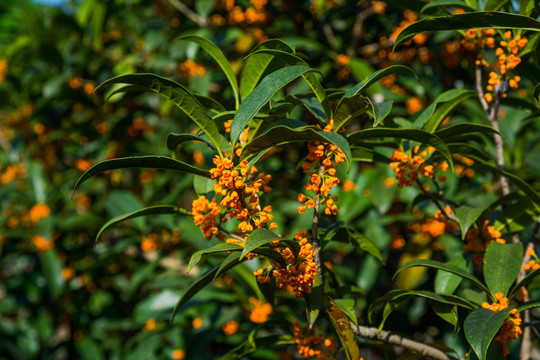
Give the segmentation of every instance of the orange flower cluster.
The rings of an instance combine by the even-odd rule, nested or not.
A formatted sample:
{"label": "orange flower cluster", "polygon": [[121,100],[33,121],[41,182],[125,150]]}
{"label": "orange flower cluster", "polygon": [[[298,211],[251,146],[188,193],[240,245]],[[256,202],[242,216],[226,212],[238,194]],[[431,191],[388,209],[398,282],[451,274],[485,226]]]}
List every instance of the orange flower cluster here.
{"label": "orange flower cluster", "polygon": [[49,208],[46,204],[42,203],[38,203],[31,208],[29,212],[30,221],[34,224],[37,224],[40,220],[40,219],[48,217],[50,213],[50,209]]}
{"label": "orange flower cluster", "polygon": [[294,321],[292,325],[293,327],[293,337],[300,355],[305,359],[315,357],[319,360],[330,359],[335,359],[336,357],[337,346],[334,337],[330,336],[325,338],[321,335],[322,329],[319,327],[310,330],[308,324],[306,324],[304,329],[300,328],[298,322]]}
{"label": "orange flower cluster", "polygon": [[405,101],[405,105],[407,109],[408,115],[412,115],[422,110],[423,106],[421,100],[416,96],[409,98]]}
{"label": "orange flower cluster", "polygon": [[345,80],[349,77],[350,73],[350,69],[349,65],[350,61],[350,57],[344,54],[340,54],[336,56],[336,61],[339,67],[339,69],[337,75],[337,79],[340,80]]}
{"label": "orange flower cluster", "polygon": [[[286,247],[282,249],[276,248],[277,251],[281,253],[287,265],[283,267],[280,263],[275,263],[272,273],[273,277],[276,278],[276,283],[279,288],[285,286],[293,291],[298,299],[303,298],[303,293],[309,294],[314,281],[314,277],[317,271],[317,265],[313,262],[314,252],[312,246],[307,240],[308,232],[305,230],[300,230],[293,237],[299,241],[300,249],[298,256],[296,258],[290,248]],[[254,273],[259,283],[266,283],[270,281],[269,270],[258,269]]]}
{"label": "orange flower cluster", "polygon": [[[19,164],[9,164],[5,169],[0,175],[0,184],[5,185],[18,178],[25,178],[26,176],[26,171],[23,165]],[[0,165],[0,169],[1,171],[1,167]]]}
{"label": "orange flower cluster", "polygon": [[[268,18],[268,14],[264,7],[268,4],[268,0],[248,0],[253,6],[248,8],[244,11],[241,5],[235,5],[235,0],[222,0],[217,2],[216,7],[219,10],[225,10],[227,13],[228,24],[233,26],[237,24],[247,23],[252,24],[266,21]],[[211,21],[216,25],[221,26],[225,25],[226,21],[224,17],[218,13],[211,16]]]}
{"label": "orange flower cluster", "polygon": [[0,58],[0,83],[3,83],[5,80],[8,68],[8,66],[7,59],[3,58]]}
{"label": "orange flower cluster", "polygon": [[262,323],[266,322],[269,316],[273,311],[271,304],[262,302],[254,297],[249,297],[250,309],[249,318],[251,322],[258,323]]}
{"label": "orange flower cluster", "polygon": [[[407,27],[412,24],[418,21],[418,16],[413,12],[409,10],[405,10],[403,13],[404,20],[401,21],[398,27],[395,27],[389,37],[392,43],[396,40],[399,33]],[[428,33],[420,33],[414,37],[409,41],[404,44],[409,45],[411,41],[415,44],[420,46],[424,44],[427,40],[429,36]]]}
{"label": "orange flower cluster", "polygon": [[375,13],[380,14],[384,14],[386,10],[387,4],[381,1],[371,1],[371,4]]}
{"label": "orange flower cluster", "polygon": [[[341,150],[335,145],[329,143],[313,142],[308,142],[309,153],[307,157],[307,161],[302,161],[302,168],[304,173],[309,173],[310,177],[310,182],[303,187],[315,195],[321,195],[320,202],[325,208],[325,214],[330,215],[336,215],[338,211],[338,206],[334,203],[338,200],[336,196],[332,197],[329,192],[334,187],[341,181],[335,176],[337,171],[334,164],[339,165],[345,161],[345,156]],[[308,208],[313,208],[315,204],[314,198],[308,197],[301,193],[298,196],[298,201],[303,204],[297,210],[301,214]],[[324,129],[324,131],[331,131],[333,127],[333,119],[331,119]]]}
{"label": "orange flower cluster", "polygon": [[[508,345],[509,340],[517,339],[522,333],[522,329],[520,327],[522,320],[519,313],[516,309],[512,309],[510,313],[508,318],[506,319],[496,335],[494,339],[498,341],[502,344],[504,357],[509,354]],[[493,310],[491,311],[497,312],[507,308],[509,304],[508,298],[504,297],[504,293],[496,293],[494,298],[498,301],[490,305],[486,301],[482,305],[483,308]]]}
{"label": "orange flower cluster", "polygon": [[534,249],[530,247],[527,251],[527,254],[534,258],[527,263],[523,267],[524,270],[527,271],[532,269],[533,271],[539,269],[540,269],[540,259],[536,254]]}
{"label": "orange flower cluster", "polygon": [[267,192],[272,191],[268,184],[271,180],[271,176],[261,173],[256,177],[257,169],[253,166],[250,168],[246,160],[242,161],[238,165],[234,165],[233,161],[228,158],[221,158],[217,155],[213,160],[216,167],[210,170],[211,177],[217,181],[214,185],[214,189],[215,193],[223,196],[220,205],[226,208],[226,214],[228,218],[224,218],[223,221],[234,218],[240,221],[237,232],[245,235],[257,228],[269,227],[271,229],[277,228],[277,223],[271,222],[273,218],[271,206],[267,206],[260,210],[260,205],[258,193],[262,191]]}
{"label": "orange flower cluster", "polygon": [[454,159],[459,161],[460,163],[454,165],[456,166],[454,166],[456,174],[461,178],[465,177],[470,178],[472,178],[475,174],[474,170],[471,167],[475,164],[474,160],[459,154],[453,154]]}
{"label": "orange flower cluster", "polygon": [[34,244],[38,251],[45,251],[50,250],[54,248],[54,242],[52,239],[50,240],[45,239],[43,236],[39,235],[35,235],[32,239],[33,244]]}
{"label": "orange flower cluster", "polygon": [[[419,173],[425,177],[433,179],[435,169],[439,168],[443,171],[448,170],[448,164],[445,160],[441,163],[426,164],[424,159],[426,155],[431,154],[436,150],[432,147],[419,153],[419,146],[416,146],[413,151],[413,155],[407,154],[399,149],[395,150],[391,156],[390,168],[394,170],[396,178],[398,181],[397,186],[401,188],[405,186],[412,186],[418,178]],[[440,181],[444,181],[446,177],[442,176],[438,176]]]}
{"label": "orange flower cluster", "polygon": [[193,61],[189,59],[187,59],[178,67],[178,71],[180,75],[186,78],[189,78],[197,76],[201,76],[205,75],[206,71],[205,67],[196,63]]}
{"label": "orange flower cluster", "polygon": [[223,325],[222,328],[223,333],[228,336],[233,334],[237,332],[239,328],[239,324],[238,321],[234,320],[230,320]]}
{"label": "orange flower cluster", "polygon": [[211,239],[214,234],[218,232],[218,228],[216,218],[220,214],[220,209],[218,203],[213,199],[210,203],[205,195],[200,195],[198,199],[194,200],[192,204],[192,214],[195,225],[201,227],[201,231],[206,239]]}
{"label": "orange flower cluster", "polygon": [[482,264],[483,255],[487,247],[491,242],[495,241],[502,244],[505,244],[505,240],[500,237],[502,236],[501,232],[495,230],[494,226],[490,226],[488,220],[485,220],[481,231],[474,229],[469,229],[465,237],[466,244],[463,247],[465,251],[475,253],[473,260],[475,264],[480,265]]}
{"label": "orange flower cluster", "polygon": [[[501,84],[508,80],[508,87],[516,89],[521,79],[518,75],[510,79],[507,76],[507,72],[516,68],[521,63],[521,58],[517,55],[520,50],[524,48],[528,41],[525,37],[521,37],[521,35],[517,35],[512,38],[512,32],[507,30],[504,34],[504,40],[499,41],[499,45],[494,52],[498,59],[492,66],[479,54],[475,64],[487,67],[491,66],[497,71],[491,71],[489,74],[488,84],[486,88],[487,91],[484,96],[487,102],[492,102],[494,95],[498,92],[502,93],[504,98],[504,88]],[[494,29],[469,29],[465,37],[462,41],[463,46],[468,50],[472,50],[488,48],[491,49],[496,47],[496,42],[494,36],[496,33]]]}

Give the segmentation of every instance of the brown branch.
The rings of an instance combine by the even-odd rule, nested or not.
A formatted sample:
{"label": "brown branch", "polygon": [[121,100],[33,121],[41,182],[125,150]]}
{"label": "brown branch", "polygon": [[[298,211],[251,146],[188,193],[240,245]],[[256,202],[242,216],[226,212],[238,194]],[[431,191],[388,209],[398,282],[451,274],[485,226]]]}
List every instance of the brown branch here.
{"label": "brown branch", "polygon": [[188,7],[180,1],[178,0],[168,0],[170,4],[174,7],[184,15],[201,27],[206,27],[210,24],[208,20],[202,17]]}
{"label": "brown branch", "polygon": [[[320,192],[320,187],[315,196],[314,203],[314,212],[312,224],[312,233],[311,237],[314,254],[314,261],[317,266],[317,272],[319,276],[322,284],[323,279],[322,274],[322,270],[320,258],[320,249],[318,241],[318,224],[319,220],[320,200],[321,193]],[[319,169],[318,175],[321,180],[325,169],[324,165],[321,165]]]}
{"label": "brown branch", "polygon": [[431,346],[396,335],[384,330],[379,332],[378,329],[373,327],[357,326],[351,323],[351,327],[354,333],[359,336],[373,340],[381,341],[387,344],[395,345],[405,349],[412,350],[422,355],[427,358],[438,360],[454,360],[455,358],[448,355],[442,351]]}
{"label": "brown branch", "polygon": [[489,105],[487,101],[484,96],[484,93],[482,85],[482,69],[480,64],[476,64],[475,67],[475,81],[476,91],[478,92],[478,96],[483,109],[487,113],[489,113]]}
{"label": "brown branch", "polygon": [[[422,185],[418,178],[416,182],[419,187],[423,193],[425,195],[430,198],[440,211],[442,215],[444,215],[450,220],[459,224],[459,222],[457,218],[453,212],[449,214],[447,214],[445,210],[439,202],[437,198],[431,193],[425,190]],[[447,206],[449,206],[448,205],[445,198],[443,200]],[[439,192],[442,193],[442,192],[436,184],[437,187]]]}

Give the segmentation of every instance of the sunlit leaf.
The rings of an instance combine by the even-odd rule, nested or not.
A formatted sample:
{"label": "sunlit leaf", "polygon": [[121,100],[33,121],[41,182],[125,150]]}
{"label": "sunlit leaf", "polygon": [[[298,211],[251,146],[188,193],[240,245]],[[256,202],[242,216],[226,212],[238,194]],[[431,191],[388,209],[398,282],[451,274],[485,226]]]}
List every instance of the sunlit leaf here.
{"label": "sunlit leaf", "polygon": [[516,278],[520,271],[523,255],[523,247],[521,243],[503,244],[493,241],[487,248],[483,260],[484,261],[483,272],[485,281],[492,294],[499,293],[506,295],[511,285],[515,282]]}
{"label": "sunlit leaf", "polygon": [[464,323],[464,327],[465,335],[472,348],[480,360],[485,360],[489,345],[500,328],[513,307],[512,306],[497,312],[494,312],[488,309],[478,308],[468,315]]}

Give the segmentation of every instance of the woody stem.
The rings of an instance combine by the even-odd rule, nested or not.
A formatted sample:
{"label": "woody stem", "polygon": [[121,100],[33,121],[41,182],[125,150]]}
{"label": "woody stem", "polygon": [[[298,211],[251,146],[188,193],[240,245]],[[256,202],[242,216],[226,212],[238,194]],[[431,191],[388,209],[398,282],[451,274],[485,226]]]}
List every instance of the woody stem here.
{"label": "woody stem", "polygon": [[[320,250],[318,240],[318,229],[319,215],[321,195],[320,190],[320,186],[315,196],[314,203],[314,214],[312,224],[312,235],[311,237],[314,254],[314,261],[317,266],[317,271],[321,281],[321,284],[323,279],[322,274],[322,270],[320,258]],[[325,169],[324,165],[320,165],[318,173],[319,177],[321,180]]]}

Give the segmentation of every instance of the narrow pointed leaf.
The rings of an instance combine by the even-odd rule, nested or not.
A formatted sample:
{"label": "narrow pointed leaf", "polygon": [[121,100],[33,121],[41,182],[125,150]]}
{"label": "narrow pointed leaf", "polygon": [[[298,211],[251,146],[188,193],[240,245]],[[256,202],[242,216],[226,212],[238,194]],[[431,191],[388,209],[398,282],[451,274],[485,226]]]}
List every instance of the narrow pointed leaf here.
{"label": "narrow pointed leaf", "polygon": [[218,129],[216,125],[208,115],[206,110],[190,91],[183,86],[171,80],[152,74],[130,74],[115,77],[107,80],[96,88],[96,91],[112,84],[124,84],[140,86],[163,96],[172,102],[200,127],[211,140],[220,154],[221,154],[219,135]]}
{"label": "narrow pointed leaf", "polygon": [[221,243],[209,248],[200,250],[196,252],[192,255],[187,267],[187,273],[200,261],[202,257],[208,254],[219,253],[234,251],[238,251],[243,250],[241,246],[234,244],[225,243]]}
{"label": "narrow pointed leaf", "polygon": [[334,129],[338,129],[344,126],[352,119],[366,112],[369,108],[370,103],[367,98],[359,94],[357,94],[350,97],[343,98],[338,105],[334,114]]}
{"label": "narrow pointed leaf", "polygon": [[519,312],[520,312],[533,308],[540,308],[540,301],[532,301],[521,304],[517,307],[518,311]]}
{"label": "narrow pointed leaf", "polygon": [[447,139],[456,136],[464,135],[465,134],[480,133],[484,134],[495,133],[502,135],[492,128],[494,127],[484,125],[469,123],[460,123],[448,126],[447,126],[434,132],[434,134],[443,140],[443,141],[448,142]]}
{"label": "narrow pointed leaf", "polygon": [[456,215],[460,226],[461,232],[462,240],[465,239],[465,236],[468,230],[476,221],[482,214],[486,210],[479,208],[474,208],[467,206],[461,206],[455,209]]}
{"label": "narrow pointed leaf", "polygon": [[351,157],[351,153],[349,145],[346,139],[341,135],[331,132],[326,132],[320,131],[317,127],[293,120],[287,119],[278,122],[257,137],[251,140],[244,148],[241,155],[241,159],[249,158],[252,154],[257,154],[271,147],[292,142],[307,141],[314,141],[329,142],[335,145],[342,150],[346,158],[348,167],[350,167]]}
{"label": "narrow pointed leaf", "polygon": [[241,260],[244,257],[250,252],[264,245],[276,240],[282,240],[279,236],[271,231],[264,229],[256,229],[247,237],[245,244],[244,249],[240,257]]}
{"label": "narrow pointed leaf", "polygon": [[370,98],[369,100],[370,104],[371,104],[374,122],[373,126],[375,127],[379,125],[389,114],[392,108],[393,102],[392,100],[386,100],[380,103],[374,103]]}
{"label": "narrow pointed leaf", "polygon": [[484,285],[475,277],[469,273],[462,269],[457,267],[431,260],[413,260],[399,268],[394,275],[394,277],[400,272],[408,268],[420,266],[441,270],[452,273],[470,281],[476,286],[491,296],[489,289]]}
{"label": "narrow pointed leaf", "polygon": [[523,254],[523,248],[522,243],[501,244],[494,241],[487,248],[483,259],[484,263],[483,271],[486,284],[492,294],[498,293],[502,293],[506,296],[510,287],[515,281],[517,276],[520,272]]}
{"label": "narrow pointed leaf", "polygon": [[[231,268],[237,265],[241,262],[237,259],[230,262],[225,262],[213,268],[207,272],[194,282],[186,291],[180,299],[176,305],[173,311],[171,318],[171,322],[173,321],[178,311],[195,295],[201,290],[212,282],[219,270],[226,271]],[[234,253],[230,255],[238,255]],[[223,267],[224,263],[227,266]]]}
{"label": "narrow pointed leaf", "polygon": [[111,219],[103,225],[96,236],[95,240],[97,241],[100,237],[103,232],[109,228],[115,225],[134,218],[150,215],[170,214],[177,215],[189,215],[188,211],[184,209],[169,205],[158,205],[145,208],[131,213],[118,216]]}
{"label": "narrow pointed leaf", "polygon": [[344,314],[336,303],[329,297],[325,296],[323,299],[323,305],[340,340],[348,360],[355,360],[360,359],[360,352],[355,335],[350,325],[349,318]]}
{"label": "narrow pointed leaf", "polygon": [[463,101],[478,94],[475,91],[462,89],[453,89],[445,92],[438,96],[416,119],[413,124],[413,127],[417,128],[421,128],[428,132],[433,133],[450,112]]}
{"label": "narrow pointed leaf", "polygon": [[507,297],[510,299],[512,299],[517,291],[522,288],[527,286],[538,276],[540,276],[540,268],[538,269],[528,273],[520,282],[512,286]]}
{"label": "narrow pointed leaf", "polygon": [[381,252],[377,246],[372,240],[361,234],[352,230],[349,230],[349,234],[351,242],[352,243],[358,246],[361,250],[365,251],[373,256],[377,259],[382,263],[384,263]]}
{"label": "narrow pointed leaf", "polygon": [[478,308],[468,315],[464,323],[464,327],[465,335],[472,348],[480,360],[485,360],[486,358],[487,351],[491,342],[510,312],[514,308],[512,306],[498,312],[494,312],[488,309]]}
{"label": "narrow pointed leaf", "polygon": [[139,157],[130,157],[105,160],[96,164],[86,171],[78,180],[74,187],[73,191],[75,191],[80,184],[93,176],[109,170],[129,168],[143,168],[166,169],[176,170],[210,178],[210,173],[206,170],[198,168],[188,164],[168,157],[158,156],[141,156]]}
{"label": "narrow pointed leaf", "polygon": [[427,18],[414,23],[403,30],[397,37],[394,44],[394,49],[401,44],[411,39],[416,35],[423,32],[439,31],[444,30],[467,30],[473,28],[517,29],[536,31],[540,31],[540,22],[529,17],[521,15],[504,12],[474,12],[442,17]]}
{"label": "narrow pointed leaf", "polygon": [[[309,85],[322,106],[327,119],[332,118],[332,110],[328,99],[326,93],[324,89],[317,78],[314,73],[307,73],[302,76]],[[308,67],[310,66],[303,60],[297,56],[286,51],[279,50],[273,49],[262,49],[257,51],[253,52],[248,55],[248,58],[253,55],[260,54],[266,54],[271,55],[281,60],[290,65],[300,65]]]}
{"label": "narrow pointed leaf", "polygon": [[416,141],[433,147],[439,151],[445,158],[453,170],[453,158],[448,148],[440,138],[435,135],[420,129],[405,129],[383,128],[371,128],[352,133],[348,137],[349,143],[354,144],[359,142],[362,140],[370,138],[378,138],[391,137]]}
{"label": "narrow pointed leaf", "polygon": [[235,114],[231,128],[231,142],[235,145],[240,134],[257,113],[272,97],[278,90],[302,75],[308,72],[314,72],[315,70],[305,66],[296,65],[283,68],[276,71],[266,76],[261,82],[246,98],[242,103]]}
{"label": "narrow pointed leaf", "polygon": [[207,39],[196,35],[189,35],[187,36],[183,36],[177,39],[177,41],[183,41],[181,40],[191,41],[196,43],[200,46],[216,61],[223,71],[229,82],[232,88],[235,99],[236,104],[236,108],[238,108],[240,102],[238,85],[237,81],[236,76],[229,62],[219,47]]}
{"label": "narrow pointed leaf", "polygon": [[167,148],[171,151],[175,152],[180,145],[184,142],[189,141],[197,141],[204,142],[213,148],[213,144],[206,138],[192,134],[188,133],[179,134],[175,133],[169,133],[166,140]]}
{"label": "narrow pointed leaf", "polygon": [[[274,55],[264,54],[261,53],[256,55],[247,57],[241,73],[240,90],[242,101],[250,94],[257,85],[266,71],[277,70],[276,66],[284,63],[281,61],[276,61]],[[261,49],[274,49],[293,53],[293,49],[286,43],[279,39],[270,39],[260,44],[253,49],[254,52]]]}
{"label": "narrow pointed leaf", "polygon": [[314,282],[311,288],[311,293],[305,294],[306,302],[306,312],[308,323],[311,329],[319,316],[320,312],[323,308],[323,288],[321,280],[319,275],[315,273]]}
{"label": "narrow pointed leaf", "polygon": [[338,306],[343,313],[348,316],[351,321],[356,325],[358,326],[358,320],[355,311],[355,300],[353,299],[335,299],[334,301]]}

